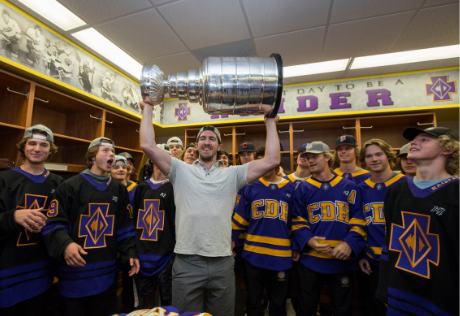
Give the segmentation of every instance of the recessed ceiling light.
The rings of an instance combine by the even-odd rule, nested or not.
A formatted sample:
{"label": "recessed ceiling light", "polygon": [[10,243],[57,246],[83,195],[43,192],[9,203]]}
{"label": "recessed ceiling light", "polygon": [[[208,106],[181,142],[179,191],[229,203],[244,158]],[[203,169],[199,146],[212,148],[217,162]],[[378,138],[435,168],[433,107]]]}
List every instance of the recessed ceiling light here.
{"label": "recessed ceiling light", "polygon": [[323,73],[335,72],[340,71],[344,71],[348,65],[349,59],[342,59],[338,60],[323,62],[313,63],[293,66],[285,67],[283,69],[283,75],[285,78],[290,77],[309,75]]}
{"label": "recessed ceiling light", "polygon": [[58,2],[54,0],[17,0],[25,5],[65,31],[67,31],[86,24],[86,23]]}
{"label": "recessed ceiling light", "polygon": [[90,28],[71,34],[76,38],[121,68],[136,78],[140,79],[142,69],[142,65],[101,34],[93,28]]}
{"label": "recessed ceiling light", "polygon": [[433,48],[416,50],[385,54],[361,57],[355,58],[350,69],[357,69],[377,67],[400,64],[404,64],[443,59],[459,57],[460,55],[460,45],[454,45],[450,46],[438,47]]}

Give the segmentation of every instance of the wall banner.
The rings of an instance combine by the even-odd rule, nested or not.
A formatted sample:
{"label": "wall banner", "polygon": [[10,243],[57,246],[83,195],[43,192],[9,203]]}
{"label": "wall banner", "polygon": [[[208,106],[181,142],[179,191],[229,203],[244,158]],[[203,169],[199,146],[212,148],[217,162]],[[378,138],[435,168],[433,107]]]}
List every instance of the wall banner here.
{"label": "wall banner", "polygon": [[141,100],[139,85],[130,80],[68,42],[0,1],[0,55],[10,60],[23,65],[44,75],[55,79],[111,103],[116,107],[120,107],[137,115],[141,115],[139,104]]}
{"label": "wall banner", "polygon": [[[279,113],[280,117],[287,116],[304,116],[332,114],[342,114],[348,112],[365,111],[370,113],[375,110],[413,108],[440,106],[459,104],[458,85],[459,69],[449,69],[421,72],[396,74],[377,76],[370,78],[345,79],[341,81],[322,82],[284,87],[283,92],[283,101]],[[252,120],[263,116],[246,116],[232,115],[228,116],[210,115],[204,112],[199,104],[186,101],[172,100],[164,102],[162,106],[161,125],[176,125],[205,122],[233,120]]]}

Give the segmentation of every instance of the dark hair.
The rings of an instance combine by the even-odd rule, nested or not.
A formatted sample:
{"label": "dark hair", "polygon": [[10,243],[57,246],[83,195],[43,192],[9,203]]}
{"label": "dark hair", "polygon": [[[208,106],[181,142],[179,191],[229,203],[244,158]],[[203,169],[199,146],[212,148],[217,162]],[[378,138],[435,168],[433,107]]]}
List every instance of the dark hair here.
{"label": "dark hair", "polygon": [[[262,156],[265,157],[265,146],[262,146],[258,148],[257,149],[255,153],[255,156],[258,157]],[[279,166],[281,166],[282,160],[282,156],[280,153],[280,162]]]}

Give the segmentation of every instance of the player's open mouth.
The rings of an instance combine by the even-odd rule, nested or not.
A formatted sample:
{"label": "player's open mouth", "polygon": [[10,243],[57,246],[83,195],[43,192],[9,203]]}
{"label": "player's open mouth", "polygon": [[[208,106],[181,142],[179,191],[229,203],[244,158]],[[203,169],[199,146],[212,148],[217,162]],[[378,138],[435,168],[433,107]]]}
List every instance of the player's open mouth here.
{"label": "player's open mouth", "polygon": [[113,159],[109,159],[107,162],[107,166],[108,168],[112,168],[113,163]]}

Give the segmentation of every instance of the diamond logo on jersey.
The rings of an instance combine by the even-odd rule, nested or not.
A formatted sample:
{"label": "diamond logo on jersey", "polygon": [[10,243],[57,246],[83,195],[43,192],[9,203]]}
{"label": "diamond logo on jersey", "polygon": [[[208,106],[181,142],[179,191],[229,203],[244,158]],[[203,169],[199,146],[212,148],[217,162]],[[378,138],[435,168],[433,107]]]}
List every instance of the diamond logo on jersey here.
{"label": "diamond logo on jersey", "polygon": [[89,215],[81,215],[79,229],[78,237],[85,237],[84,249],[101,248],[106,246],[105,236],[113,236],[114,220],[115,215],[108,215],[109,205],[108,203],[89,203]]}
{"label": "diamond logo on jersey", "polygon": [[[37,195],[29,194],[25,194],[25,206],[17,206],[17,209],[38,209],[45,206],[48,197],[46,196]],[[17,246],[28,246],[37,244],[37,235],[28,231],[24,228],[22,228],[18,238]],[[48,211],[47,209],[42,211]]]}
{"label": "diamond logo on jersey", "polygon": [[451,93],[457,93],[456,88],[456,81],[448,81],[448,75],[444,75],[442,76],[438,76],[430,77],[431,81],[431,84],[425,84],[426,92],[427,96],[433,95],[433,102],[442,101],[448,101],[452,100]]}
{"label": "diamond logo on jersey", "polygon": [[187,103],[179,103],[177,108],[175,108],[175,117],[178,117],[178,121],[185,121],[187,120],[189,115],[191,115],[191,108],[189,107],[187,107]]}
{"label": "diamond logo on jersey", "polygon": [[160,204],[160,199],[151,199],[153,200],[145,199],[144,202],[144,210],[140,209],[137,224],[137,229],[142,229],[141,240],[157,241],[158,237],[158,231],[163,230],[164,226],[164,210],[159,210]]}
{"label": "diamond logo on jersey", "polygon": [[384,187],[380,184],[377,184],[376,187],[377,190],[380,190]]}
{"label": "diamond logo on jersey", "polygon": [[439,235],[429,233],[430,221],[430,216],[406,212],[402,211],[403,221],[403,226],[392,224],[390,243],[389,249],[393,251],[400,252],[398,261],[395,266],[400,269],[430,279],[430,268],[429,261],[438,266],[440,253],[439,240]]}
{"label": "diamond logo on jersey", "polygon": [[324,184],[323,187],[324,190],[328,190],[329,189],[329,185],[328,184]]}

